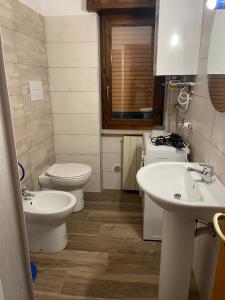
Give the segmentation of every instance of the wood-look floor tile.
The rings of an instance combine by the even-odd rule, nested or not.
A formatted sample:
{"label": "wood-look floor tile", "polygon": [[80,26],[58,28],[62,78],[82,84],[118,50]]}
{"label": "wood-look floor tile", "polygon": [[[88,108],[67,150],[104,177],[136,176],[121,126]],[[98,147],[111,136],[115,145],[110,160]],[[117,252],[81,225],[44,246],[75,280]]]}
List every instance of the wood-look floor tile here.
{"label": "wood-look floor tile", "polygon": [[109,256],[109,263],[107,268],[107,272],[111,273],[124,274],[140,274],[159,275],[160,271],[160,251],[155,251],[154,254],[150,255],[134,255],[115,253],[111,253]]}
{"label": "wood-look floor tile", "polygon": [[102,235],[113,237],[127,238],[136,239],[141,239],[142,237],[143,228],[142,225],[130,224],[117,224],[113,223],[115,224],[102,224],[100,227],[99,234]]}
{"label": "wood-look floor tile", "polygon": [[121,202],[105,201],[85,201],[85,208],[88,210],[100,210],[111,211],[115,211],[124,212],[122,211],[131,212],[142,212],[142,207],[141,203],[125,203]]}
{"label": "wood-look floor tile", "polygon": [[69,215],[68,219],[67,220],[68,222],[73,221],[86,221],[88,219],[89,213],[88,211],[84,210],[83,211],[75,212]]}
{"label": "wood-look floor tile", "polygon": [[126,298],[130,299],[130,297],[142,297],[153,296],[157,295],[158,289],[158,285],[149,283],[132,283],[126,282],[126,285],[124,282],[107,280],[101,279],[92,279],[82,278],[78,276],[66,276],[60,293],[64,295],[84,296],[93,297],[98,297],[111,299],[113,298],[118,299],[122,299]]}
{"label": "wood-look floor tile", "polygon": [[93,268],[98,268],[102,267],[103,269],[107,266],[108,262],[108,253],[83,251],[77,251],[75,250],[71,251],[65,250],[60,252],[51,254],[45,253],[32,253],[31,258],[36,263],[39,268],[44,269],[53,270],[55,269],[60,270],[64,270],[64,271],[72,269],[76,269],[77,266],[90,266]]}
{"label": "wood-look floor tile", "polygon": [[142,224],[143,222],[142,212],[120,212],[100,211],[90,211],[88,218],[88,221],[93,222],[111,223],[115,223],[136,224]]}
{"label": "wood-look floor tile", "polygon": [[69,234],[75,234],[92,235],[97,235],[99,232],[101,224],[94,223],[88,222],[78,222],[77,223],[76,218],[72,219],[69,219],[71,220],[67,222],[67,229]]}
{"label": "wood-look floor tile", "polygon": [[140,196],[139,198],[139,193],[135,192],[129,192],[117,190],[105,190],[101,193],[85,193],[85,200],[88,201],[110,201],[124,203],[140,203],[142,202]]}
{"label": "wood-look floor tile", "polygon": [[[43,292],[36,291],[35,294],[35,300],[117,300],[119,299],[115,299],[109,298],[111,299],[91,297],[84,296],[86,297],[80,296],[71,296],[59,294]],[[147,300],[153,300],[151,298]],[[141,300],[146,300],[144,299],[138,299]]]}
{"label": "wood-look floor tile", "polygon": [[157,243],[145,242],[139,240],[129,239],[117,238],[106,236],[93,236],[73,235],[69,235],[69,240],[67,248],[69,250],[91,251],[98,252],[106,252],[113,251],[121,253],[134,254],[150,254],[153,250],[158,248]]}
{"label": "wood-look floor tile", "polygon": [[46,272],[39,272],[37,278],[36,278],[34,286],[36,290],[41,291],[57,293],[59,293],[60,290],[62,286],[64,277],[64,274],[54,274]]}

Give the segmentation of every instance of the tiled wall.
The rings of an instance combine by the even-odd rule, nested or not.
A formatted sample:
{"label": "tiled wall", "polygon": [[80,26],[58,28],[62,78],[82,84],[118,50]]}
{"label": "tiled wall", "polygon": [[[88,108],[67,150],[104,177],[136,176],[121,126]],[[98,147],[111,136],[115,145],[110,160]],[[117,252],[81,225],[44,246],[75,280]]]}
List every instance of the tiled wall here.
{"label": "tiled wall", "polygon": [[[54,162],[54,153],[53,130],[51,112],[51,105],[48,82],[47,53],[45,39],[45,30],[43,17],[16,0],[0,0],[0,17],[1,33],[6,71],[8,88],[10,99],[18,159],[24,164],[27,174],[26,182],[30,187],[34,189],[38,187],[37,178],[39,174]],[[28,85],[28,80],[42,80],[44,88],[44,99],[39,101],[31,102]]]}
{"label": "tiled wall", "polygon": [[114,168],[116,167],[114,166],[121,166],[122,168],[122,144],[123,138],[121,135],[120,137],[116,136],[103,136],[102,139],[102,155],[103,187],[105,189],[121,189],[122,187],[122,169],[121,167],[121,172],[115,172]]}
{"label": "tiled wall", "polygon": [[[195,130],[191,133],[183,132],[183,134],[189,142],[192,148],[192,160],[198,162],[206,162],[215,167],[215,172],[220,179],[225,185],[225,113],[220,113],[215,110],[211,103],[208,90],[207,75],[207,65],[208,47],[210,39],[210,33],[213,21],[213,16],[214,12],[206,9],[203,23],[202,38],[202,45],[200,50],[199,67],[195,91],[195,95],[191,103],[190,110],[182,116],[187,120],[195,121]],[[209,236],[203,235],[195,240],[194,264],[193,265],[195,274],[201,295],[201,299],[207,300],[210,299],[210,293],[213,281],[214,272],[217,256],[218,244],[216,240]]]}
{"label": "tiled wall", "polygon": [[49,77],[53,114],[56,158],[56,162],[77,162],[86,163],[92,166],[93,174],[86,188],[89,191],[100,191],[100,108],[99,85],[99,79],[98,18],[96,14],[88,14],[86,15],[45,17],[49,68]]}

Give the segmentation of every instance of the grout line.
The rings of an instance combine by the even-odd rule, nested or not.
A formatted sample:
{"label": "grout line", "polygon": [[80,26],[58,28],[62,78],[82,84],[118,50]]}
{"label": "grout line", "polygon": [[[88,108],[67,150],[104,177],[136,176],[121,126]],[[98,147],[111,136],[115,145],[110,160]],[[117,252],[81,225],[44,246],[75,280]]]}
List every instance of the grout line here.
{"label": "grout line", "polygon": [[65,281],[65,275],[64,275],[61,285],[59,289],[58,294],[61,294],[61,292],[63,285]]}
{"label": "grout line", "polygon": [[99,67],[98,66],[96,67],[80,66],[48,66],[48,69],[94,69],[99,70]]}
{"label": "grout line", "polygon": [[[12,16],[13,20],[12,21],[13,25],[12,27],[8,27],[5,25],[0,25],[0,27],[2,27],[6,29],[14,32],[17,33],[21,34],[29,38],[31,38],[44,43],[46,44],[47,42],[46,43],[46,38],[44,39],[37,38],[26,34],[15,29],[14,16]],[[45,23],[43,27],[44,29],[45,32]]]}
{"label": "grout line", "polygon": [[61,91],[60,89],[60,91],[54,90],[49,90],[50,93],[98,93],[101,91],[97,90],[93,90],[89,91],[88,89],[88,91],[80,90],[75,90],[71,91],[71,90],[69,91],[65,90]]}
{"label": "grout line", "polygon": [[95,115],[99,116],[99,113],[92,113],[80,112],[82,113],[78,112],[71,112],[73,113],[70,112],[66,113],[68,112],[64,113],[66,112],[60,113],[62,112],[57,113],[53,112],[52,115]]}
{"label": "grout line", "polygon": [[46,39],[46,44],[81,44],[90,43],[94,43],[98,45],[99,40],[98,42],[98,40],[92,41],[47,41]]}
{"label": "grout line", "polygon": [[85,136],[94,137],[98,137],[102,135],[98,134],[75,134],[77,133],[72,134],[64,133],[60,134],[54,133],[55,136],[68,136],[66,137],[73,136]]}

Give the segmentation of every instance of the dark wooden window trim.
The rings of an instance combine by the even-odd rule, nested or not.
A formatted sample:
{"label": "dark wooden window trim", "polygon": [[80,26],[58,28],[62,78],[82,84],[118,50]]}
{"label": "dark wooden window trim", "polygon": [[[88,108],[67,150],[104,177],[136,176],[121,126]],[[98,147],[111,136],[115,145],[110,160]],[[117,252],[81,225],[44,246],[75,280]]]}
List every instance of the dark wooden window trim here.
{"label": "dark wooden window trim", "polygon": [[165,81],[165,76],[156,77],[155,80],[154,94],[153,113],[153,119],[149,120],[115,120],[111,119],[112,111],[112,94],[111,49],[111,30],[112,24],[115,25],[117,24],[122,25],[124,22],[124,25],[155,25],[154,10],[150,10],[147,12],[129,12],[128,14],[120,13],[113,14],[111,13],[107,13],[101,14],[100,20],[101,24],[101,80],[102,112],[102,124],[103,129],[123,129],[144,130],[149,128],[155,125],[161,125],[163,122],[164,94],[165,90],[163,84]]}
{"label": "dark wooden window trim", "polygon": [[86,6],[88,11],[93,12],[91,11],[97,12],[101,12],[105,10],[109,10],[128,9],[134,9],[145,8],[143,9],[150,8],[154,8],[156,5],[156,0],[133,0],[129,1],[119,0],[86,0],[87,4]]}

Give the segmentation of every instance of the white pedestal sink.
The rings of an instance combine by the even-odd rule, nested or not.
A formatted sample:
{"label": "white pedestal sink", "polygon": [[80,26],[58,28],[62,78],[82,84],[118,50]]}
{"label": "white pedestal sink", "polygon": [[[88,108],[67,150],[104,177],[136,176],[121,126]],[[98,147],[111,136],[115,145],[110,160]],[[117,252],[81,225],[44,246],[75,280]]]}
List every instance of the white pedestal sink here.
{"label": "white pedestal sink", "polygon": [[137,175],[137,181],[141,188],[154,202],[165,210],[163,223],[162,244],[159,293],[159,300],[187,300],[188,298],[191,274],[195,228],[195,220],[200,219],[208,222],[212,222],[214,214],[218,212],[225,212],[225,188],[215,175],[213,182],[207,183],[202,181],[200,176],[195,173],[186,171],[188,167],[197,168],[202,168],[197,164],[169,162],[148,165],[140,170]]}

